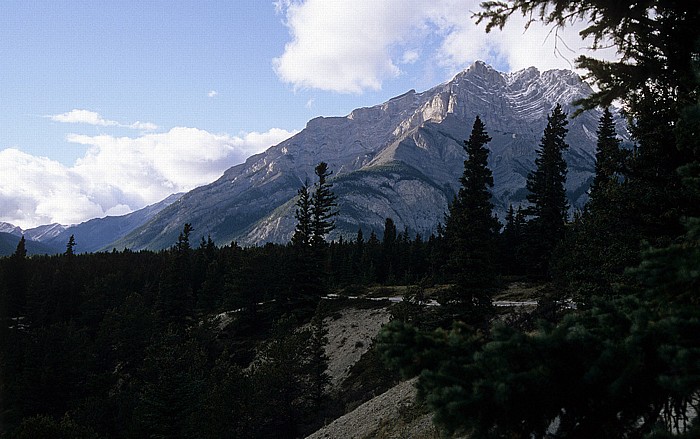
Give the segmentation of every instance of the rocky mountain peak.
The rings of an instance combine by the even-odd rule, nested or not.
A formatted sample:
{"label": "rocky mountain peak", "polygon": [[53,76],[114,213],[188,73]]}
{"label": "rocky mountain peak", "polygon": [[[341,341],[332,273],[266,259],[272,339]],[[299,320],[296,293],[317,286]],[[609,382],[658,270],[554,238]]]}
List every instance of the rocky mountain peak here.
{"label": "rocky mountain peak", "polygon": [[[378,105],[354,110],[344,117],[321,117],[310,120],[305,129],[294,136],[230,169],[217,181],[186,194],[143,226],[113,245],[118,248],[162,248],[173,244],[184,222],[190,222],[196,230],[220,243],[260,244],[268,241],[287,242],[294,228],[294,205],[297,188],[307,179],[313,181],[313,169],[318,162],[325,161],[334,172],[333,189],[339,198],[340,212],[335,233],[353,237],[361,226],[365,232],[382,230],[385,218],[392,217],[399,228],[405,227],[414,232],[430,233],[444,218],[448,203],[456,193],[466,154],[462,147],[477,114],[482,118],[491,137],[489,165],[494,173],[493,199],[501,219],[509,205],[523,203],[526,195],[525,182],[527,175],[534,167],[535,152],[551,109],[560,102],[569,113],[573,111],[573,102],[593,92],[574,72],[563,70],[540,71],[533,67],[511,73],[502,73],[478,60],[451,80],[422,92],[412,90]],[[566,157],[569,165],[567,188],[571,204],[579,208],[586,199],[586,191],[592,177],[598,111],[584,113],[571,122],[568,140],[571,147]]]}

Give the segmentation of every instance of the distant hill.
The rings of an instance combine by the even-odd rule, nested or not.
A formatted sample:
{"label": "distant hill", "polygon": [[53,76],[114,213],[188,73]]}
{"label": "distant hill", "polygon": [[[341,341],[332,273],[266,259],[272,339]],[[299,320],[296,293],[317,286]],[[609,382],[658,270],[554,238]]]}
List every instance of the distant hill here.
{"label": "distant hill", "polygon": [[[65,249],[65,248],[50,245],[36,241],[28,240],[25,238],[27,252],[29,255],[52,254],[62,253]],[[0,232],[0,256],[8,256],[14,253],[21,238],[15,234],[4,232]]]}
{"label": "distant hill", "polygon": [[[68,226],[57,224],[48,224],[25,230],[8,223],[0,222],[0,232],[8,236],[2,242],[11,244],[10,254],[14,252],[20,237],[24,235],[26,240],[34,242],[33,246],[38,254],[51,253],[62,253],[71,235],[75,236],[76,244],[75,251],[79,253],[102,251],[112,249],[109,245],[145,223],[163,209],[179,199],[183,194],[174,194],[159,202],[122,216],[111,216],[93,219],[76,225]],[[5,254],[6,249],[4,245],[0,254]],[[43,246],[37,246],[40,242]]]}
{"label": "distant hill", "polygon": [[66,227],[54,236],[42,241],[52,246],[64,247],[72,234],[75,238],[76,244],[75,251],[79,253],[111,250],[110,244],[118,240],[136,228],[144,224],[164,208],[177,201],[182,194],[174,194],[159,202],[128,214],[120,216],[111,216],[94,219],[75,225]]}

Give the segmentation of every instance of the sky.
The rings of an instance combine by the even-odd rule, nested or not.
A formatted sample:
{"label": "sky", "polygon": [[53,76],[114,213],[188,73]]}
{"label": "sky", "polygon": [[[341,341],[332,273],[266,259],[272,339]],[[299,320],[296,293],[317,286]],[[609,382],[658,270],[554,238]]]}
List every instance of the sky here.
{"label": "sky", "polygon": [[51,0],[5,0],[0,3],[0,185],[0,220],[26,229],[47,223],[74,224],[98,217],[125,214],[157,202],[174,193],[187,191],[218,179],[225,170],[297,133],[315,116],[345,116],[355,108],[376,105],[411,89],[422,91],[446,81],[478,59],[505,73],[529,67],[573,69],[573,59],[588,46],[578,36],[579,25],[558,33],[535,24],[524,32],[524,19],[516,17],[502,30],[485,34],[485,24],[476,25],[472,14],[479,9],[478,0],[191,0]]}

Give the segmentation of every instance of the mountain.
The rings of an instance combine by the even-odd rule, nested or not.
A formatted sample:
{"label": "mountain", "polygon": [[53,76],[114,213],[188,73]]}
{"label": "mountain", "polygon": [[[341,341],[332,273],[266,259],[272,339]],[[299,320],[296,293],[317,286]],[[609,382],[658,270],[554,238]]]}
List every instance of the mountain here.
{"label": "mountain", "polygon": [[54,223],[53,224],[43,225],[34,228],[28,229],[23,232],[25,239],[41,242],[54,240],[54,239],[62,234],[66,229],[68,227],[60,224]]}
{"label": "mountain", "polygon": [[[68,226],[57,224],[44,225],[25,230],[8,223],[0,222],[0,233],[15,237],[3,236],[2,240],[5,244],[0,245],[0,255],[10,254],[14,252],[19,238],[24,235],[29,249],[30,243],[37,251],[29,251],[30,254],[57,253],[63,252],[71,234],[76,238],[76,251],[81,253],[112,249],[109,244],[116,241],[147,222],[163,209],[178,200],[183,194],[179,193],[171,195],[162,201],[125,215],[119,216],[111,216],[93,219],[76,225]],[[8,244],[11,248],[8,254],[3,252],[8,248]]]}
{"label": "mountain", "polygon": [[[13,233],[4,232],[0,231],[0,256],[7,256],[11,255],[15,252],[21,236]],[[63,252],[66,248],[57,248],[37,241],[29,240],[25,238],[25,247],[28,255],[51,254],[55,254]]]}
{"label": "mountain", "polygon": [[92,252],[112,249],[109,244],[120,239],[136,228],[146,223],[160,211],[176,201],[183,194],[174,194],[159,202],[128,214],[120,216],[111,216],[94,219],[76,225],[65,227],[59,232],[49,238],[39,240],[49,245],[65,247],[71,235],[75,236],[77,252]]}
{"label": "mountain", "polygon": [[0,233],[5,233],[14,235],[19,236],[17,237],[22,236],[23,233],[21,228],[12,224],[4,222],[0,222]]}
{"label": "mountain", "polygon": [[[381,232],[386,217],[392,217],[400,230],[405,227],[414,232],[429,233],[440,222],[458,188],[465,158],[462,142],[468,137],[476,115],[480,116],[491,136],[489,164],[494,174],[493,202],[501,219],[509,205],[523,203],[526,195],[525,183],[528,172],[534,169],[535,153],[551,110],[558,101],[570,115],[576,109],[573,102],[593,92],[574,72],[563,70],[539,71],[533,67],[512,73],[502,73],[481,62],[477,62],[451,80],[421,93],[412,90],[377,106],[357,109],[344,117],[321,117],[310,120],[305,129],[289,139],[229,169],[217,181],[187,193],[143,225],[111,245],[117,248],[158,249],[172,246],[186,221],[193,225],[196,237],[210,235],[219,245],[234,241],[246,245],[289,241],[293,230],[296,192],[305,180],[313,181],[315,164],[324,160],[334,172],[333,190],[340,200],[335,235],[354,236],[359,228]],[[592,178],[599,111],[588,111],[570,121],[567,140],[571,147],[565,154],[569,169],[566,187],[572,206],[579,207],[586,201],[586,193]]]}

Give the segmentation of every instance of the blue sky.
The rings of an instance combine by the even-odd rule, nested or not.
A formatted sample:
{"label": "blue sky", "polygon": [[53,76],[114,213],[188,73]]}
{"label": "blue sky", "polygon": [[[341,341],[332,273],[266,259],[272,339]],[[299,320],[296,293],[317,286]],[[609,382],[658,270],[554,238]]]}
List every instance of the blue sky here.
{"label": "blue sky", "polygon": [[357,107],[375,105],[413,88],[421,91],[445,81],[479,58],[503,72],[535,65],[539,69],[566,68],[583,46],[572,31],[565,38],[566,44],[557,44],[547,29],[534,28],[523,34],[522,20],[517,20],[503,32],[484,33],[483,25],[476,27],[470,14],[479,8],[475,0],[344,0],[128,1],[3,1],[0,5],[0,102],[0,220],[26,228],[53,222],[68,224],[106,215],[123,214],[158,201],[173,192],[188,190],[216,179],[224,170],[296,133],[314,116],[344,116]]}

